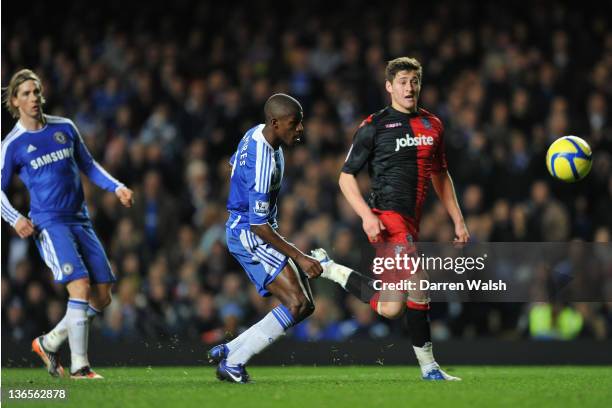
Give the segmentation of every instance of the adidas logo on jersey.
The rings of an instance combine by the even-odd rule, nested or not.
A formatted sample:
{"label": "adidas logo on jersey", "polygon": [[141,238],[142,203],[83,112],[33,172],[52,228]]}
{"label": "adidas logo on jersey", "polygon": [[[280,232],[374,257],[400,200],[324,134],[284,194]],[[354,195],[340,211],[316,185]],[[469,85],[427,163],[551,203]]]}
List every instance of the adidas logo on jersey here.
{"label": "adidas logo on jersey", "polygon": [[427,136],[420,134],[415,137],[411,137],[407,133],[405,138],[400,138],[396,139],[396,147],[395,151],[397,152],[402,147],[410,147],[426,145],[432,146],[434,143],[434,138],[431,136]]}
{"label": "adidas logo on jersey", "polygon": [[34,146],[30,144],[27,149],[27,153],[30,153],[37,150],[38,149]]}

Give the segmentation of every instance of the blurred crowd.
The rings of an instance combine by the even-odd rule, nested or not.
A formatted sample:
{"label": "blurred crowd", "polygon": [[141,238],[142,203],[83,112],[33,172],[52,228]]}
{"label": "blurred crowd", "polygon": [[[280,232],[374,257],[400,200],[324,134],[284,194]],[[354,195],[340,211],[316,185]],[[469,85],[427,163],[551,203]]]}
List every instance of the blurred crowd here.
{"label": "blurred crowd", "polygon": [[[444,1],[428,3],[394,1],[388,2],[254,2],[248,5],[182,0],[141,4],[111,0],[103,3],[69,2],[63,8],[42,0],[34,0],[26,13],[10,13],[13,20],[2,23],[2,86],[16,70],[29,66],[43,78],[47,113],[73,118],[93,155],[105,169],[136,192],[136,206],[126,211],[115,197],[84,180],[89,211],[118,279],[112,303],[93,328],[108,340],[190,338],[213,343],[242,331],[274,306],[274,300],[260,298],[228,251],[224,241],[229,172],[228,160],[245,130],[263,121],[262,106],[271,93],[286,92],[298,98],[304,106],[306,135],[303,145],[285,150],[286,172],[279,207],[280,233],[305,251],[323,245],[337,261],[355,268],[367,267],[370,250],[358,219],[339,192],[336,180],[357,126],[367,115],[385,107],[384,70],[387,60],[406,55],[418,58],[425,68],[420,104],[443,120],[449,166],[469,230],[477,241],[564,241],[576,239],[609,243],[612,221],[612,9],[581,10],[579,6],[540,1],[531,5]],[[539,338],[612,337],[612,304],[503,304],[450,303],[432,305],[433,339],[485,336],[504,338]],[[29,339],[54,326],[63,316],[67,298],[63,287],[54,285],[31,240],[20,240],[7,224],[2,222],[2,338]],[[313,281],[317,310],[309,320],[293,329],[291,336],[303,341],[400,336],[407,330],[402,321],[387,322],[331,282]],[[556,182],[547,174],[544,159],[547,146],[556,138],[570,133],[585,138],[595,152],[591,175],[573,186]],[[448,216],[431,191],[421,224],[421,241],[450,242],[454,232]],[[27,215],[28,195],[16,177],[9,198],[16,208]],[[3,109],[2,134],[6,136],[14,122]],[[368,189],[367,173],[358,179],[364,192]]]}

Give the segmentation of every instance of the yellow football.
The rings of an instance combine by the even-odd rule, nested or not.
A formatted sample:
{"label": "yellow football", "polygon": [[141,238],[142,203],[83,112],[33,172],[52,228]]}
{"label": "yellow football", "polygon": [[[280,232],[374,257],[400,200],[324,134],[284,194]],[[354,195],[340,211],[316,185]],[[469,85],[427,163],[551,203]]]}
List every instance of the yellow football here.
{"label": "yellow football", "polygon": [[548,150],[546,158],[546,163],[549,173],[554,177],[565,182],[575,182],[584,178],[590,171],[592,164],[592,152],[590,146],[582,139],[576,136],[571,135],[562,137],[553,142]]}

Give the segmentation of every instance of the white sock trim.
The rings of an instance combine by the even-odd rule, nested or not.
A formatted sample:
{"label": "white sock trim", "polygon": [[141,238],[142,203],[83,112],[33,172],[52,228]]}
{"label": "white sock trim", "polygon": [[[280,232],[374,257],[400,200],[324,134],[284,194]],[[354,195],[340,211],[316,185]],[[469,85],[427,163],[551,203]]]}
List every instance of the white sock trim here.
{"label": "white sock trim", "polygon": [[413,346],[414,351],[420,366],[423,374],[425,374],[433,368],[437,368],[437,364],[433,355],[433,346],[431,342],[427,342],[421,347]]}
{"label": "white sock trim", "polygon": [[324,267],[324,271],[321,276],[324,278],[331,280],[345,288],[349,277],[353,270],[343,265],[335,263],[334,261],[330,261],[325,263]]}

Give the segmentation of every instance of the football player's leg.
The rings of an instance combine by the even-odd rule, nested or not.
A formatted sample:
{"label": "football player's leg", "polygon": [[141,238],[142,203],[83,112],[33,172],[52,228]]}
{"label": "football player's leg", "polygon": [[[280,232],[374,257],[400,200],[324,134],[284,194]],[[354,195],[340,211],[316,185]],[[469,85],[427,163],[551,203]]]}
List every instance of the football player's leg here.
{"label": "football player's leg", "polygon": [[88,279],[79,279],[70,282],[67,286],[70,296],[67,313],[68,339],[71,352],[71,373],[70,377],[73,379],[101,379],[103,377],[91,370],[88,355],[88,346],[90,319],[87,314],[89,303],[89,298],[90,284]]}
{"label": "football player's leg", "polygon": [[71,373],[75,373],[86,367],[89,367],[88,355],[87,351],[88,345],[89,323],[87,315],[90,287],[89,279],[85,278],[70,281],[67,285],[69,295],[69,300],[66,314],[68,331],[68,339],[70,347],[72,363],[71,366]]}
{"label": "football player's leg", "polygon": [[399,319],[404,314],[405,308],[404,306],[405,294],[399,291],[381,291],[371,300],[370,304],[373,310],[375,310],[379,315],[392,320]]}
{"label": "football player's leg", "polygon": [[[249,231],[227,229],[226,236],[229,251],[240,264],[251,281],[256,287],[260,295],[265,297],[274,294],[282,296],[281,301],[289,302],[285,298],[285,291],[291,292],[296,298],[303,292],[309,293],[309,287],[307,283],[299,283],[297,268],[293,262]],[[208,356],[209,362],[218,362],[217,375],[219,379],[224,380],[243,383],[250,379],[244,367],[250,358],[272,343],[288,329],[295,324],[295,317],[286,305],[281,304],[270,312],[264,318],[227,344],[221,344],[209,350]]]}
{"label": "football player's leg", "polygon": [[[407,303],[406,318],[414,351],[420,366],[424,380],[451,380],[456,381],[461,378],[451,376],[441,370],[433,355],[433,347],[431,339],[431,334],[429,316],[429,295],[428,291],[418,289],[409,292]],[[429,279],[427,272],[420,269],[411,279],[415,284],[416,289],[420,287],[419,281]]]}
{"label": "football player's leg", "polygon": [[[416,230],[412,219],[393,211],[380,211],[376,214],[387,228],[381,232],[380,241],[373,244],[375,248],[377,258],[389,259],[401,256],[410,255],[415,252]],[[405,291],[388,289],[379,291],[370,302],[371,307],[380,315],[389,319],[397,319],[404,315],[406,295]],[[412,275],[410,266],[398,265],[394,263],[392,267],[385,266],[382,272],[377,276],[381,284],[398,284],[410,279]]]}
{"label": "football player's leg", "polygon": [[313,313],[315,308],[312,294],[308,278],[290,258],[287,265],[278,277],[266,287],[267,289],[280,300],[282,304],[289,310],[293,318],[294,324],[298,323],[305,319]]}
{"label": "football player's leg", "polygon": [[91,289],[88,309],[87,314],[90,321],[101,313],[111,302],[111,290],[116,278],[112,270],[104,249],[92,227],[85,225],[73,226],[71,229],[78,242],[80,253],[89,272],[91,283]]}
{"label": "football player's leg", "polygon": [[404,309],[405,296],[402,292],[396,291],[376,291],[375,280],[361,273],[343,265],[339,264],[332,260],[323,248],[319,248],[312,251],[311,255],[320,262],[324,270],[321,277],[334,281],[347,291],[365,303],[369,303],[373,310],[378,314],[389,319],[396,319],[402,316]]}
{"label": "football player's leg", "polygon": [[322,247],[311,251],[311,255],[318,260],[323,268],[323,272],[320,276],[338,284],[344,289],[365,303],[369,303],[376,292],[374,288],[374,280],[350,268],[335,262]]}
{"label": "football player's leg", "polygon": [[284,334],[286,330],[307,317],[314,311],[314,304],[307,279],[298,269],[293,261],[289,260],[285,266],[272,282],[267,285],[266,289],[280,300],[281,304],[275,308],[256,324],[239,336],[240,347],[236,348],[231,343],[227,345],[230,351],[226,363],[231,366],[244,366],[254,355],[258,354]]}
{"label": "football player's leg", "polygon": [[113,283],[99,283],[91,285],[91,290],[88,309],[87,313],[90,323],[97,316],[101,315],[102,311],[110,304],[112,299],[111,294]]}
{"label": "football player's leg", "polygon": [[[67,284],[72,281],[88,278],[88,273],[77,250],[75,240],[68,226],[59,224],[44,229],[36,236],[35,241],[41,255],[47,265],[51,270],[57,283]],[[56,353],[68,336],[69,318],[69,310],[67,309],[66,315],[49,333],[34,340],[32,344],[32,348],[46,364],[50,374],[55,376],[63,374],[63,369]],[[85,301],[87,300],[78,296],[87,296],[87,291],[79,291],[74,295],[76,300]]]}
{"label": "football player's leg", "polygon": [[429,323],[429,295],[428,291],[419,289],[420,287],[419,282],[422,280],[428,280],[428,275],[426,271],[422,270],[418,270],[415,274],[410,277],[410,281],[414,283],[415,290],[411,290],[408,294],[408,299],[406,303],[407,309],[406,316],[412,342],[414,347],[423,347],[426,343],[431,342],[431,337]]}

